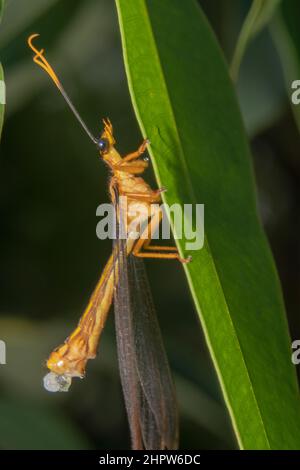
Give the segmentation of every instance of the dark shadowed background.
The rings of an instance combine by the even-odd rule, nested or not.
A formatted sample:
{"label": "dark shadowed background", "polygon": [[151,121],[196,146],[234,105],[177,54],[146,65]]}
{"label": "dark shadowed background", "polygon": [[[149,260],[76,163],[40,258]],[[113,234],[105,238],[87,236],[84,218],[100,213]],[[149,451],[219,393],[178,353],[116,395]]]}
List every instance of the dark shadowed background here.
{"label": "dark shadowed background", "polygon": [[[116,12],[113,0],[7,0],[0,32],[0,48],[7,86],[7,105],[1,146],[0,319],[0,337],[7,343],[7,365],[0,366],[0,449],[58,449],[125,448],[129,446],[129,436],[118,374],[113,319],[111,314],[102,338],[97,359],[90,362],[85,380],[75,380],[68,394],[49,394],[42,388],[42,379],[46,371],[44,363],[50,351],[62,342],[76,325],[111,250],[110,243],[96,239],[96,207],[109,200],[107,187],[108,175],[93,146],[79,126],[56,89],[45,74],[33,64],[26,40],[30,33],[40,32],[39,46],[46,48],[47,55],[84,119],[95,134],[100,134],[102,117],[109,116],[114,125],[118,148],[122,154],[138,148],[141,138],[130,101],[124,69]],[[238,92],[245,122],[251,142],[258,189],[258,200],[261,216],[272,247],[282,284],[293,339],[300,338],[299,306],[300,302],[299,222],[300,178],[300,139],[290,108],[279,60],[269,32],[264,30],[251,45],[242,66]],[[159,319],[175,380],[179,399],[182,448],[237,448],[213,368],[192,303],[183,271],[178,262],[148,261],[147,266]],[[207,0],[199,2],[206,12],[228,60],[231,56],[240,27],[250,3],[240,0]],[[154,185],[151,168],[145,176]]]}

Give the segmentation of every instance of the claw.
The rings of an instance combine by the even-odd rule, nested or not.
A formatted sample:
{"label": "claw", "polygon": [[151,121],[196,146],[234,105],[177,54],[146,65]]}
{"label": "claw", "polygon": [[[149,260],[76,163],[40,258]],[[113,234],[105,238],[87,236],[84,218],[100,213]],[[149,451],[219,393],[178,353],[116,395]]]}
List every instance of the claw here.
{"label": "claw", "polygon": [[162,193],[167,192],[167,188],[166,187],[162,187],[157,190],[159,192],[157,193]]}
{"label": "claw", "polygon": [[192,261],[192,256],[190,255],[186,258],[179,258],[179,261],[184,264],[187,264]]}

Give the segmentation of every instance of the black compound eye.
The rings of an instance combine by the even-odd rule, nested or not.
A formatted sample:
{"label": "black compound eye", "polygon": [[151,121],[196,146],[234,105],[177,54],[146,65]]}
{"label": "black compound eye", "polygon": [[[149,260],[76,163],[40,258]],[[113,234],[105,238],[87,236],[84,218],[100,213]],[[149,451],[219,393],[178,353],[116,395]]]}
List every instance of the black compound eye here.
{"label": "black compound eye", "polygon": [[105,152],[108,148],[108,141],[106,139],[100,138],[98,142],[98,147],[100,151],[101,152]]}

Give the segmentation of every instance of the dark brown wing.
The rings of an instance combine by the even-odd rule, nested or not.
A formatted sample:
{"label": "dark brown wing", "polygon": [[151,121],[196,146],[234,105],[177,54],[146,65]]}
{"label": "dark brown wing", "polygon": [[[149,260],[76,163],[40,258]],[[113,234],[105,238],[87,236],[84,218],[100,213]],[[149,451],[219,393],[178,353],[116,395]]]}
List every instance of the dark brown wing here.
{"label": "dark brown wing", "polygon": [[[116,281],[114,299],[115,320],[120,373],[125,402],[130,427],[133,449],[157,450],[162,449],[176,449],[178,442],[178,425],[176,397],[168,363],[161,336],[143,261],[131,255],[126,256],[126,240],[121,240],[118,235],[121,231],[120,224],[117,224],[117,238],[114,248],[116,273],[115,277]],[[119,218],[122,224],[123,217],[122,212]]]}

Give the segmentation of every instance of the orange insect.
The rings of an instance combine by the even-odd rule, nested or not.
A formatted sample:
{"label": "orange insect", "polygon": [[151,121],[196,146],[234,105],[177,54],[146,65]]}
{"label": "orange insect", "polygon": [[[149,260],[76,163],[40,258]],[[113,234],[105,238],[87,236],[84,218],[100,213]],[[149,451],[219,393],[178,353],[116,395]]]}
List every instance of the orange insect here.
{"label": "orange insect", "polygon": [[[105,324],[109,309],[114,299],[116,328],[120,374],[131,433],[133,449],[173,449],[177,447],[178,433],[176,399],[168,364],[162,341],[141,258],[156,258],[177,259],[183,263],[190,261],[190,257],[185,259],[180,257],[175,246],[151,246],[151,235],[161,220],[162,214],[159,204],[163,188],[154,190],[139,176],[148,167],[148,162],[140,159],[149,142],[145,139],[138,150],[122,157],[116,149],[112,125],[108,119],[103,120],[104,128],[100,138],[95,138],[79,115],[54,71],[44,56],[44,50],[38,50],[31,41],[39,35],[33,33],[28,40],[29,47],[35,52],[34,62],[44,69],[58,88],[78,120],[90,138],[96,145],[101,158],[109,167],[111,174],[109,190],[117,215],[117,238],[111,255],[78,325],[65,342],[51,353],[47,362],[47,366],[51,372],[44,379],[45,387],[50,391],[67,391],[73,377],[84,377],[87,360],[95,358],[101,333]],[[144,227],[137,237],[130,236],[136,228],[136,213],[139,213],[139,225]],[[120,231],[125,230],[125,240],[120,239]],[[126,209],[123,205],[122,199],[126,199]]]}

